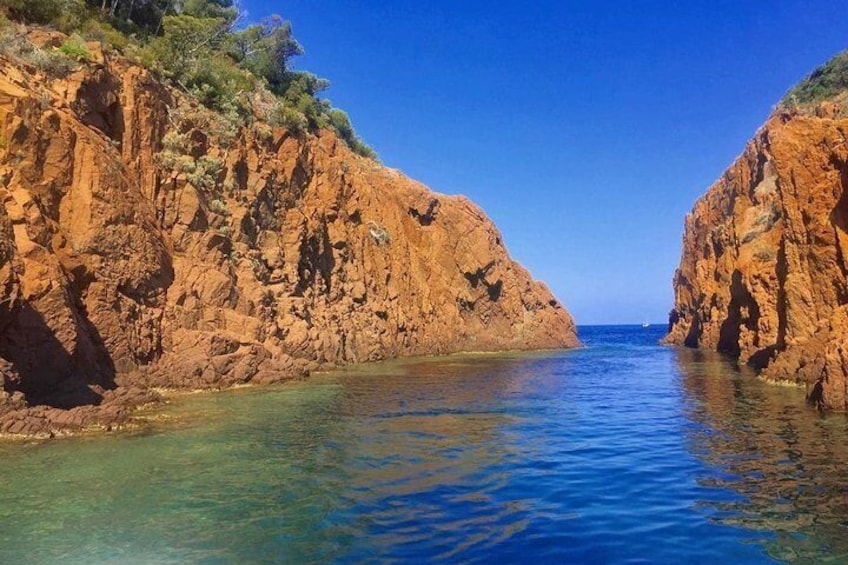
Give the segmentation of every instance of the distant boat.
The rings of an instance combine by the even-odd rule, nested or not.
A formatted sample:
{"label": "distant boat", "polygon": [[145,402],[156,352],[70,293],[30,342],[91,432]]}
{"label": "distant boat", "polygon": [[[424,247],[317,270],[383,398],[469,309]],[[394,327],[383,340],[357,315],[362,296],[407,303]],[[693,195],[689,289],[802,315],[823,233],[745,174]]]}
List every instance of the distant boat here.
{"label": "distant boat", "polygon": [[650,327],[650,324],[646,322],[647,323],[643,323],[642,326],[643,328],[647,328]]}

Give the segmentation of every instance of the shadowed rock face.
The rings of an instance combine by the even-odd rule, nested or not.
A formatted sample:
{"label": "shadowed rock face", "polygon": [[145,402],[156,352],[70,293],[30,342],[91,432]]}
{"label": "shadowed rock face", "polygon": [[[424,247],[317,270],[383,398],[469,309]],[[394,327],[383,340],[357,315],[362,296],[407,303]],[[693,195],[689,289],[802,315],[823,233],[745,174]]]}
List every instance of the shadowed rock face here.
{"label": "shadowed rock face", "polygon": [[720,350],[764,371],[765,378],[806,383],[809,399],[824,408],[846,408],[846,377],[848,373],[848,254],[848,122],[839,106],[827,101],[808,114],[778,111],[766,122],[742,154],[697,203],[686,219],[681,263],[674,280],[675,305],[671,315],[668,343]]}
{"label": "shadowed rock face", "polygon": [[[578,344],[572,318],[545,286],[509,258],[498,231],[482,211],[465,198],[440,195],[390,169],[355,155],[330,132],[301,137],[281,128],[244,128],[226,143],[189,116],[182,126],[192,160],[216,162],[211,185],[199,186],[189,174],[165,168],[157,158],[166,135],[176,127],[168,111],[191,104],[125,60],[104,58],[92,45],[96,60],[60,81],[0,60],[0,372],[3,386],[0,401],[0,431],[34,431],[56,424],[51,410],[84,404],[107,404],[117,397],[149,400],[149,387],[198,388],[287,379],[314,369],[399,356],[463,351],[573,347]],[[47,424],[20,424],[23,412],[32,420],[35,411]],[[87,413],[74,420],[74,426],[98,420]]]}

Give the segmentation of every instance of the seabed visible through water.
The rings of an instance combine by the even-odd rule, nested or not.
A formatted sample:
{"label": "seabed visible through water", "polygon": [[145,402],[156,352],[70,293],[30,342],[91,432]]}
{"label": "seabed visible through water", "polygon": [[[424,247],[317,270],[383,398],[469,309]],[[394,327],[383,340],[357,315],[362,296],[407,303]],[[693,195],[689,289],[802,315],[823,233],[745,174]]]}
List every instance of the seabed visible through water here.
{"label": "seabed visible through water", "polygon": [[143,428],[120,434],[40,443],[0,444],[0,563],[312,562],[385,560],[526,562],[529,557],[561,562],[695,562],[846,561],[848,553],[848,443],[848,421],[843,414],[822,415],[805,406],[802,389],[770,386],[720,356],[657,346],[663,327],[581,327],[584,349],[531,354],[475,355],[406,360],[357,367],[283,385],[179,397],[154,411]]}

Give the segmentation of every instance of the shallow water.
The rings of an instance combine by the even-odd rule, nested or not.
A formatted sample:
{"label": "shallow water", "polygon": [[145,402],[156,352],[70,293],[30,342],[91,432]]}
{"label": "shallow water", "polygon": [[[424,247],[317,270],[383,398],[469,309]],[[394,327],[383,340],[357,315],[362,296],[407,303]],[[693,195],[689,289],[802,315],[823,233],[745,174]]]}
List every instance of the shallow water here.
{"label": "shallow water", "polygon": [[531,558],[562,562],[695,562],[846,561],[848,554],[848,422],[843,414],[822,416],[804,406],[801,390],[765,385],[718,356],[656,346],[663,328],[581,327],[586,349],[542,354],[456,357],[412,360],[362,367],[277,387],[184,397],[159,410],[168,419],[131,434],[0,447],[0,563],[93,563],[405,561],[524,562]]}

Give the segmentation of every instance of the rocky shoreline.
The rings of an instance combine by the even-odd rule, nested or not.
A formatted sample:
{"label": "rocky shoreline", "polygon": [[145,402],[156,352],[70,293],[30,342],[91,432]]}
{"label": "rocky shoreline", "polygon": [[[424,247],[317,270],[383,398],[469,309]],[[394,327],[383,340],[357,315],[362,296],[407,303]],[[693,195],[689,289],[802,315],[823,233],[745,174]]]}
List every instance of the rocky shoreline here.
{"label": "rocky shoreline", "polygon": [[[7,54],[0,54],[0,385],[0,434],[53,434],[125,425],[134,408],[157,400],[155,389],[224,389],[248,383],[262,384],[302,377],[312,371],[384,359],[475,350],[552,349],[579,346],[573,319],[551,291],[510,258],[499,232],[485,213],[463,196],[445,196],[352,151],[333,131],[298,132],[267,123],[259,113],[246,122],[226,120],[132,61],[89,42],[89,56],[61,78]],[[32,27],[21,40],[47,53],[63,43],[62,33]]]}
{"label": "rocky shoreline", "polygon": [[[172,399],[198,394],[215,394],[247,388],[279,385],[311,378],[314,374],[342,371],[351,366],[322,367],[312,373],[306,371],[298,375],[279,374],[274,377],[267,375],[265,379],[219,386],[182,387],[178,388],[164,386],[145,388],[131,385],[98,391],[101,396],[96,403],[81,404],[70,408],[60,408],[43,405],[29,406],[22,392],[8,393],[0,390],[0,442],[12,441],[44,440],[114,433],[137,429],[147,422],[145,411],[164,405]],[[464,351],[448,354],[440,357],[485,356],[554,352],[562,349],[514,349],[494,351]],[[397,358],[392,360],[413,361],[417,356]],[[373,361],[358,366],[371,366],[384,361]],[[177,379],[171,382],[181,382]]]}
{"label": "rocky shoreline", "polygon": [[805,108],[779,107],[752,139],[741,156],[704,195],[686,218],[681,262],[674,279],[675,302],[666,343],[721,351],[760,371],[764,380],[793,382],[806,388],[808,401],[822,409],[848,409],[848,245],[848,148],[845,143],[848,127],[844,102],[827,101]]}
{"label": "rocky shoreline", "polygon": [[21,392],[11,393],[0,392],[0,439],[44,439],[77,435],[89,432],[108,432],[120,430],[129,425],[134,414],[140,409],[162,401],[162,396],[154,391],[137,388],[126,388],[122,387],[111,391],[104,391],[101,402],[97,405],[87,404],[65,409],[43,405],[39,406],[29,406]]}

